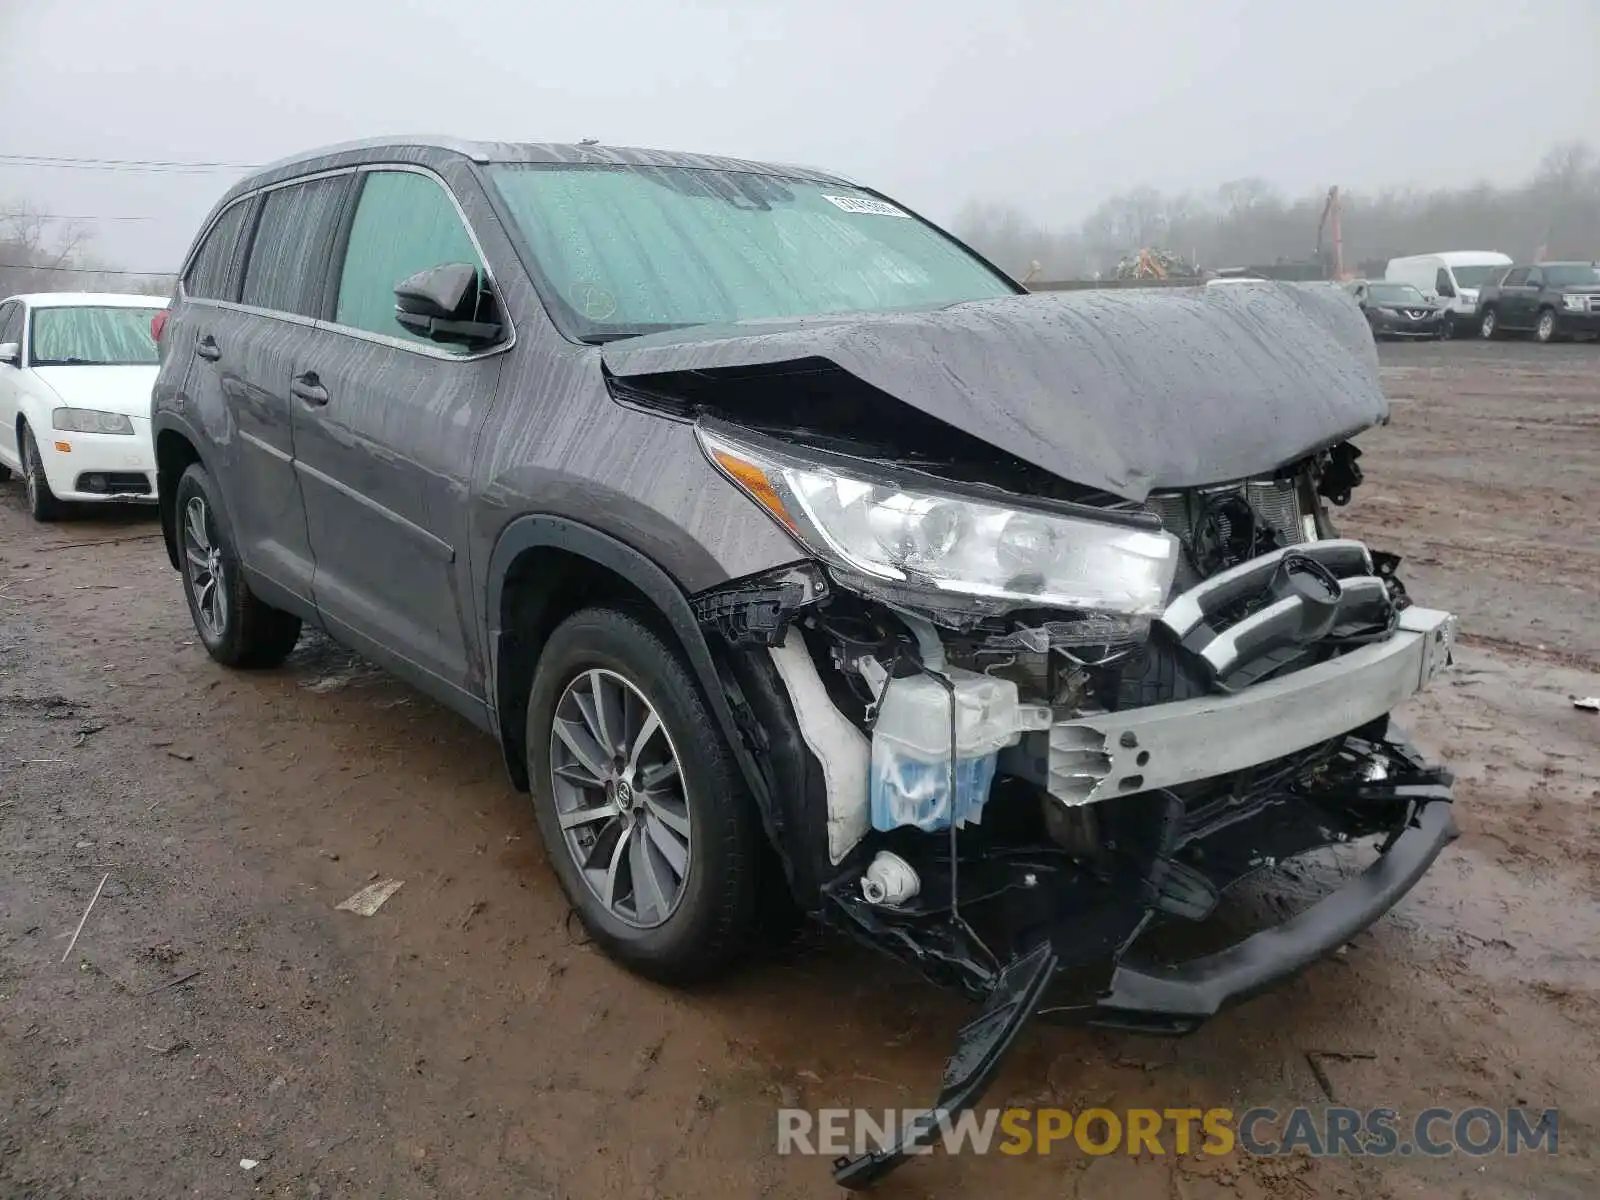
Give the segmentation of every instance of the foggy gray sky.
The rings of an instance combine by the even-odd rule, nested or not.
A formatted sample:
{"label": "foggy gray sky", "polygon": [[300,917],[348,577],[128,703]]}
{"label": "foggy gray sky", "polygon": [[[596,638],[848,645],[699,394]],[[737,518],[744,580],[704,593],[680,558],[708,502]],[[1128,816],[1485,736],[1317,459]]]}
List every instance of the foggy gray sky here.
{"label": "foggy gray sky", "polygon": [[[0,154],[262,162],[323,143],[389,132],[439,132],[513,140],[600,140],[811,163],[843,170],[946,222],[968,199],[1005,200],[1049,225],[1074,224],[1108,194],[1144,182],[1166,190],[1208,189],[1225,180],[1257,174],[1289,190],[1520,181],[1555,140],[1600,135],[1600,0],[1545,0],[1527,8],[1500,0],[862,0],[614,0],[589,4],[532,0],[156,0],[0,0]],[[172,269],[213,200],[239,172],[183,175],[0,167],[0,204],[23,199],[53,214],[157,218],[93,223],[98,254],[130,269]]]}

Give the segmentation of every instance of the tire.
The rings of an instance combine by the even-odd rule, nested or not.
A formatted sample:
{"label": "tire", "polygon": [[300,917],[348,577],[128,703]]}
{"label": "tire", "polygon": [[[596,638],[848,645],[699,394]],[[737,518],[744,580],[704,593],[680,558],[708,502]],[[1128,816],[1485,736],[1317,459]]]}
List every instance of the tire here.
{"label": "tire", "polygon": [[174,494],[174,510],[184,592],[197,633],[212,658],[228,667],[261,668],[278,666],[294,649],[301,631],[301,618],[270,606],[256,597],[245,582],[226,516],[217,499],[217,490],[203,466],[192,463],[180,478]]}
{"label": "tire", "polygon": [[[760,906],[757,872],[761,838],[755,806],[715,719],[679,652],[631,612],[591,607],[568,618],[549,636],[530,687],[526,733],[528,770],[535,813],[556,879],[591,937],[613,958],[641,976],[677,986],[724,974],[749,948]],[[594,811],[595,820],[572,822],[573,811]],[[633,734],[649,727],[653,716],[657,730],[642,741]],[[606,760],[597,723],[614,753]],[[582,700],[601,688],[602,705]],[[582,766],[581,757],[597,764],[599,771]],[[675,775],[661,764],[676,761]]]}
{"label": "tire", "polygon": [[1436,339],[1442,341],[1451,340],[1453,336],[1453,323],[1447,318],[1441,322],[1440,329]]}
{"label": "tire", "polygon": [[1501,333],[1496,308],[1491,307],[1484,309],[1481,316],[1479,332],[1482,339],[1491,340],[1499,337]]}
{"label": "tire", "polygon": [[24,425],[21,452],[23,472],[29,510],[34,520],[43,523],[59,521],[66,515],[66,506],[54,494],[50,488],[31,427]]}
{"label": "tire", "polygon": [[1535,339],[1542,344],[1548,344],[1559,339],[1559,319],[1553,308],[1546,308],[1540,310],[1535,328]]}

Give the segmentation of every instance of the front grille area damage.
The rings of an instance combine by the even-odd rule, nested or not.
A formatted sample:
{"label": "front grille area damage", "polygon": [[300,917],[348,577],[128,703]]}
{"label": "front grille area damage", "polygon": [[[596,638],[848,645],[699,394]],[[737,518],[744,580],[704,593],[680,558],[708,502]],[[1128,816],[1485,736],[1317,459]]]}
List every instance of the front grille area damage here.
{"label": "front grille area damage", "polygon": [[[768,763],[767,823],[800,901],[827,923],[906,962],[985,1006],[963,1032],[930,1125],[886,1152],[838,1164],[837,1181],[851,1188],[868,1186],[936,1127],[935,1113],[975,1103],[1023,1023],[1039,1010],[1170,1033],[1188,1031],[1226,1003],[1307,964],[1377,918],[1411,887],[1454,834],[1449,774],[1425,761],[1390,722],[1388,713],[1450,663],[1456,619],[1412,604],[1396,574],[1397,559],[1334,535],[1323,502],[1344,503],[1361,478],[1352,448],[1340,446],[1277,474],[1221,486],[1153,493],[1140,505],[1181,541],[1184,555],[1166,608],[1154,619],[1023,608],[966,618],[908,595],[876,596],[808,561],[695,598],[696,613],[722,650],[732,701],[758,760]],[[1147,958],[1147,933],[1157,922],[1202,922],[1240,881],[1319,848],[1365,840],[1382,852],[1366,873],[1289,922],[1208,957],[1173,964]]]}

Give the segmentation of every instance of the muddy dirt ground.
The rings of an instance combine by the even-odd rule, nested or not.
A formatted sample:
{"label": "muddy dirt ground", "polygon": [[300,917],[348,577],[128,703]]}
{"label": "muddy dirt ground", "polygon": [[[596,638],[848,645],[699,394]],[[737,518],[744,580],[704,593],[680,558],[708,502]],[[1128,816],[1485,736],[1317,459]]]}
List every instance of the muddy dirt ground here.
{"label": "muddy dirt ground", "polygon": [[[834,1194],[823,1161],[774,1154],[774,1107],[913,1106],[929,1102],[963,1006],[888,963],[828,938],[812,938],[712,989],[676,994],[636,980],[584,945],[548,870],[524,799],[507,785],[495,747],[451,714],[312,636],[281,671],[231,674],[204,656],[149,518],[90,516],[52,527],[30,523],[16,482],[0,487],[0,1196],[803,1197]],[[1318,1195],[1381,1198],[1589,1197],[1600,1193],[1595,1076],[1600,1060],[1596,815],[1600,794],[1600,718],[1571,704],[1600,688],[1600,345],[1455,344],[1383,348],[1394,423],[1363,438],[1368,479],[1345,518],[1356,533],[1406,554],[1413,593],[1462,614],[1467,635],[1454,676],[1407,712],[1418,741],[1456,766],[1461,836],[1408,901],[1338,956],[1178,1041],[1033,1025],[988,1099],[1082,1107],[1323,1104],[1327,1087],[1353,1106],[1560,1106],[1560,1154],[1283,1163],[1167,1157],[931,1158],[914,1161],[880,1189],[889,1198],[977,1195],[1184,1200]],[[378,875],[405,883],[370,920],[334,906]],[[66,943],[103,875],[109,878],[67,962]],[[1325,1062],[1320,1082],[1306,1057],[1324,1050],[1363,1056]]]}

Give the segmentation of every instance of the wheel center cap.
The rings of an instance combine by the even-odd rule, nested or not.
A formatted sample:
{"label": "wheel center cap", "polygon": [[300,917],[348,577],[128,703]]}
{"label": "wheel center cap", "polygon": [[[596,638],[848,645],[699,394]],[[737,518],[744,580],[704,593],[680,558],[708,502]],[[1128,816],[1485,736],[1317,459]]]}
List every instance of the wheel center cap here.
{"label": "wheel center cap", "polygon": [[617,803],[620,808],[627,809],[633,807],[635,803],[635,796],[631,785],[626,781],[619,780],[615,786],[615,791]]}

